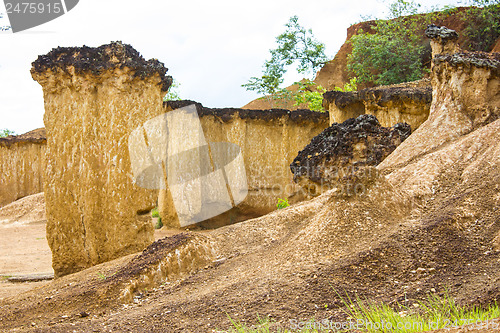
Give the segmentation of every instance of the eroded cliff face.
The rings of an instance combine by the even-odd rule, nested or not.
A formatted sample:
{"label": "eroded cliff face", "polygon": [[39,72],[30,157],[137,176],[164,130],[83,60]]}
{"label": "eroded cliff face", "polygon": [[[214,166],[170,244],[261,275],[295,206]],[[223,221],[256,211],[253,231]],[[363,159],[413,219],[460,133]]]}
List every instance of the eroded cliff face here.
{"label": "eroded cliff face", "polygon": [[38,193],[43,191],[43,180],[46,138],[44,129],[37,129],[21,135],[15,136],[11,136],[4,138],[0,138],[0,207],[5,205],[25,196]]}
{"label": "eroded cliff face", "polygon": [[337,123],[341,123],[350,118],[354,118],[360,115],[367,114],[376,116],[382,126],[389,127],[401,122],[409,124],[413,130],[419,127],[428,117],[432,98],[432,89],[428,80],[421,80],[413,82],[389,86],[383,86],[374,88],[370,88],[352,92],[331,91],[324,93],[323,106],[329,111],[330,117],[330,124]]}
{"label": "eroded cliff face", "polygon": [[[500,53],[468,52],[447,53],[456,50],[455,39],[444,39],[433,33],[428,35],[433,38],[433,50],[445,52],[433,54],[432,76],[433,100],[428,120],[414,132],[405,143],[403,147],[398,147],[382,165],[383,168],[399,166],[404,165],[418,156],[422,156],[450,142],[494,121],[500,117],[500,82],[499,78],[500,58]],[[411,150],[406,147],[412,146]]]}
{"label": "eroded cliff face", "polygon": [[[301,150],[318,134],[328,126],[328,114],[304,110],[291,111],[278,109],[270,110],[220,109],[205,108],[200,104],[196,104],[204,134],[207,142],[230,142],[239,146],[243,157],[248,187],[248,194],[244,201],[231,210],[217,217],[198,224],[204,227],[210,227],[230,224],[265,214],[276,209],[277,198],[285,198],[301,189],[292,180],[292,175],[289,169],[289,165],[297,154]],[[160,214],[168,227],[179,227],[172,200],[169,190],[161,190],[159,197]],[[165,110],[170,111],[194,103],[190,101],[165,102]]]}
{"label": "eroded cliff face", "polygon": [[46,163],[44,177],[44,183],[47,217],[47,239],[53,255],[53,266],[56,276],[62,276],[117,257],[142,250],[153,241],[153,229],[148,212],[155,205],[157,191],[143,189],[135,185],[131,172],[128,145],[128,135],[146,120],[162,113],[162,98],[171,83],[171,77],[165,75],[167,69],[157,60],[146,61],[130,45],[114,42],[97,48],[81,47],[57,48],[33,61],[31,73],[33,77],[43,88],[45,109],[44,120],[47,133]]}

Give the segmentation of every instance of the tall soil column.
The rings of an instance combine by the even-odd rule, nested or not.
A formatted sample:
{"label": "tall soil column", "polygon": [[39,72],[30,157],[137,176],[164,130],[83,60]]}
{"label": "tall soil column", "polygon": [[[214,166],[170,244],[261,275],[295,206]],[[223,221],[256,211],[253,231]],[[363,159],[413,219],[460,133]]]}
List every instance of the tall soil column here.
{"label": "tall soil column", "polygon": [[154,240],[154,232],[148,211],[154,207],[159,191],[143,189],[135,185],[131,169],[128,147],[128,135],[147,120],[162,114],[162,97],[171,85],[172,78],[166,75],[167,69],[156,59],[146,61],[134,48],[119,41],[96,48],[85,47],[57,48],[33,61],[31,75],[43,88],[45,109],[44,120],[47,133],[46,167],[44,181],[47,217],[47,240],[52,251],[54,271],[57,277],[71,273],[124,255],[142,250]]}

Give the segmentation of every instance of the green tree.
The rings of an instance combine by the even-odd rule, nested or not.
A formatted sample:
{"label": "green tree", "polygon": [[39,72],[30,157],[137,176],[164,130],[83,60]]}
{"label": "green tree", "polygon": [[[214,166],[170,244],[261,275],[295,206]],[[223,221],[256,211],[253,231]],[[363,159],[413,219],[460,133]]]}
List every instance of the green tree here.
{"label": "green tree", "polygon": [[347,67],[357,78],[359,83],[373,83],[377,85],[386,85],[417,80],[423,77],[426,71],[422,63],[423,56],[425,49],[420,32],[424,23],[416,17],[407,15],[416,15],[419,11],[420,5],[413,1],[395,0],[389,6],[389,16],[387,20],[377,20],[373,28],[375,34],[363,33],[351,37],[352,52],[348,57]]}
{"label": "green tree", "polygon": [[0,129],[0,137],[6,137],[10,135],[15,135],[15,132],[11,130],[4,128],[5,129]]}
{"label": "green tree", "polygon": [[297,71],[300,73],[313,73],[329,60],[325,54],[325,45],[317,40],[314,36],[311,29],[306,29],[299,24],[297,16],[292,16],[286,26],[287,30],[276,38],[278,46],[276,49],[270,51],[271,55],[271,59],[269,63],[275,66],[282,67],[291,65],[297,63]]}
{"label": "green tree", "polygon": [[356,77],[352,77],[349,82],[343,85],[345,86],[341,87],[336,87],[332,90],[337,91],[347,92],[352,91],[356,91],[358,90],[357,83],[357,79]]}
{"label": "green tree", "polygon": [[283,76],[287,70],[282,66],[278,66],[277,64],[266,61],[263,74],[261,77],[251,77],[248,83],[242,85],[246,90],[253,91],[265,95],[266,98],[268,98],[272,106],[272,99],[276,99],[276,97],[281,95],[282,91],[280,86],[283,82]]}
{"label": "green tree", "polygon": [[299,86],[297,92],[292,94],[295,101],[294,106],[301,107],[299,106],[306,105],[310,110],[322,112],[324,111],[322,104],[323,99],[323,95],[326,91],[326,89],[319,85],[311,81],[308,80],[304,82],[295,82]]}
{"label": "green tree", "polygon": [[260,94],[264,94],[271,104],[271,106],[277,101],[287,102],[294,96],[287,90],[279,86],[285,81],[283,77],[289,66],[296,64],[296,70],[300,73],[313,73],[328,61],[325,51],[325,45],[315,39],[311,29],[306,29],[299,24],[297,16],[292,16],[287,23],[285,32],[276,37],[277,48],[270,50],[271,58],[264,63],[262,76],[258,77],[251,77],[247,83],[241,86],[251,91],[255,91]]}

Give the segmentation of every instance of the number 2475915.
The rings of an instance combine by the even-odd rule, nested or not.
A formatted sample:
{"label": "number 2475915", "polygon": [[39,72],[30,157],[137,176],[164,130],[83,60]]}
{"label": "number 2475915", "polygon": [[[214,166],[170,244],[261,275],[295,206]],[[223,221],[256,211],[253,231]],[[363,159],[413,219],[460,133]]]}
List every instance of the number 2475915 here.
{"label": "number 2475915", "polygon": [[40,13],[40,14],[44,13],[51,14],[49,13],[57,14],[61,13],[62,9],[61,3],[39,3],[33,2],[19,3],[13,4],[15,3],[6,2],[5,4],[6,10],[8,14],[17,13],[32,13],[30,14]]}

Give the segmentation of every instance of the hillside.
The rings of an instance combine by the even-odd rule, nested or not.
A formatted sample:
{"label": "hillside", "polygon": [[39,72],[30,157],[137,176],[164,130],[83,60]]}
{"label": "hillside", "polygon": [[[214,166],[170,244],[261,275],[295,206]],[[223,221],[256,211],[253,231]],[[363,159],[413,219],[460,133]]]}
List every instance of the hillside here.
{"label": "hillside", "polygon": [[[348,28],[346,34],[346,40],[340,48],[334,58],[324,65],[316,75],[314,81],[317,84],[322,86],[327,90],[332,90],[336,87],[342,87],[349,82],[350,76],[347,69],[347,60],[352,51],[352,47],[349,41],[352,36],[356,35],[361,31],[370,33],[374,32],[372,28],[376,21],[367,21],[354,24]],[[441,12],[438,18],[434,19],[431,23],[441,26],[445,26],[458,32],[459,36],[458,44],[465,49],[470,42],[463,32],[467,25],[467,20],[462,19],[469,7],[459,7],[451,11]],[[270,108],[270,104],[264,99],[256,99],[247,104],[242,108],[255,109],[263,109]],[[421,29],[420,34],[427,50],[426,57],[423,61],[430,69],[431,52],[428,40],[426,40],[424,34],[425,26],[421,25]],[[500,37],[491,50],[483,50],[485,51],[500,52]],[[293,102],[284,104],[287,108],[294,109]],[[418,19],[430,14],[421,14],[414,16]],[[294,87],[291,86],[287,88],[293,91]],[[363,85],[358,88],[364,88]]]}

